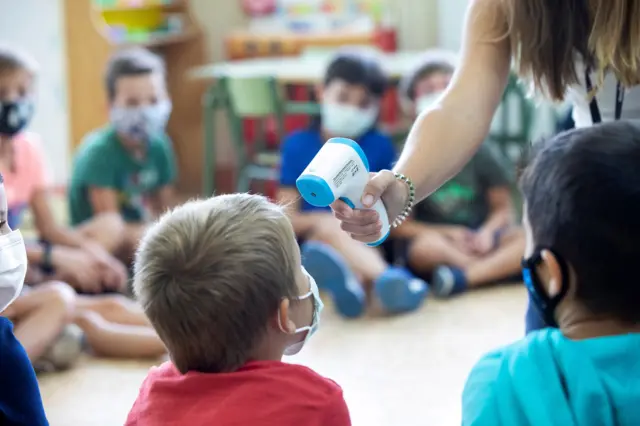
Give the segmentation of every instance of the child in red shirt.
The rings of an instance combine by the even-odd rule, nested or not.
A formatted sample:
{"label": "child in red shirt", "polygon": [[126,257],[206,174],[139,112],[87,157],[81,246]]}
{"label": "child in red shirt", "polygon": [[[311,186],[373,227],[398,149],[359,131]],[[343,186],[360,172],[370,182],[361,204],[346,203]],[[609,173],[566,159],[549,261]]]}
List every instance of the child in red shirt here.
{"label": "child in red shirt", "polygon": [[143,384],[127,419],[126,426],[184,425],[267,426],[349,426],[351,422],[341,388],[334,382],[305,367],[281,362],[282,356],[296,354],[317,329],[322,305],[314,279],[303,269],[293,229],[282,208],[257,195],[231,194],[187,203],[168,213],[150,228],[140,244],[135,264],[134,290],[152,324],[169,350],[171,361],[151,370]]}

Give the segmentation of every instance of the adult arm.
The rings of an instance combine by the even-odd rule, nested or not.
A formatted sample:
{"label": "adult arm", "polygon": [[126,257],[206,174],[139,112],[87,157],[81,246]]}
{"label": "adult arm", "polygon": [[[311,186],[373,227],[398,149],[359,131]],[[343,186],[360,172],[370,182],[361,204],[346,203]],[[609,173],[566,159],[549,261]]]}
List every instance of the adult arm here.
{"label": "adult arm", "polygon": [[494,114],[501,100],[509,75],[511,56],[509,41],[507,37],[507,23],[500,0],[472,0],[466,14],[461,61],[446,92],[436,105],[419,116],[411,129],[403,151],[394,170],[411,178],[415,185],[417,201],[423,199],[460,171],[480,146],[488,133]]}

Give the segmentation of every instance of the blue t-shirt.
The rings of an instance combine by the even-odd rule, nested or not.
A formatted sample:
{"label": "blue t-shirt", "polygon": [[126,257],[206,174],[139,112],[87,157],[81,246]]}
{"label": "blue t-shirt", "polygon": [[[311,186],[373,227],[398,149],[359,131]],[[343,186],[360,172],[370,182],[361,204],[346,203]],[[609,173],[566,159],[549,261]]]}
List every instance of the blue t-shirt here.
{"label": "blue t-shirt", "polygon": [[463,393],[462,426],[640,426],[640,410],[637,405],[640,400],[640,333],[601,337],[582,340],[569,340],[557,329],[550,328],[532,333],[518,342],[484,356],[471,371]]}
{"label": "blue t-shirt", "polygon": [[10,426],[44,426],[48,425],[35,373],[24,349],[14,336],[12,323],[6,317],[0,317],[0,424]]}
{"label": "blue t-shirt", "polygon": [[[322,147],[324,141],[318,129],[306,129],[294,132],[286,138],[281,147],[281,166],[280,185],[287,187],[295,187],[295,182]],[[396,152],[391,138],[376,129],[372,129],[360,137],[357,141],[367,157],[371,172],[376,172],[385,169],[390,169],[396,158]],[[314,207],[301,199],[301,211],[324,210],[330,210],[330,208]]]}

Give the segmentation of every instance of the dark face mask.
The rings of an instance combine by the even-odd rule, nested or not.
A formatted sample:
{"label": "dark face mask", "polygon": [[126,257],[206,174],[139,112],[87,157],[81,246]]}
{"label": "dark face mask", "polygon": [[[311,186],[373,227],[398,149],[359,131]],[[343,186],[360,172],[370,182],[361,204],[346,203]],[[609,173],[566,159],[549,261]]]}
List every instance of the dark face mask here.
{"label": "dark face mask", "polygon": [[23,99],[18,101],[11,102],[5,101],[0,101],[0,135],[12,137],[25,129],[31,120],[34,110],[32,101]]}
{"label": "dark face mask", "polygon": [[[541,312],[546,323],[551,327],[558,328],[558,324],[555,318],[555,310],[567,293],[569,288],[569,276],[567,264],[558,254],[549,249],[538,248],[531,257],[522,259],[522,267],[523,279],[532,301]],[[552,297],[548,296],[536,271],[536,267],[542,263],[541,253],[543,249],[553,253],[560,266],[561,274],[561,288],[559,293]]]}

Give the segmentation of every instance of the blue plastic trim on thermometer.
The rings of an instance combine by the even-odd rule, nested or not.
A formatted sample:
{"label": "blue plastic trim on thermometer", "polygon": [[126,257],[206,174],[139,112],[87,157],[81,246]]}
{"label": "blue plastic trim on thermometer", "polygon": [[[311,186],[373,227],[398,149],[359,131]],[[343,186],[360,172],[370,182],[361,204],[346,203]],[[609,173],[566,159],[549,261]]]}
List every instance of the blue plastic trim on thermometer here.
{"label": "blue plastic trim on thermometer", "polygon": [[368,173],[370,170],[369,163],[367,158],[364,152],[357,142],[347,138],[337,137],[336,138],[332,138],[327,141],[327,143],[336,143],[343,144],[349,146],[356,151],[356,152],[361,159]]}
{"label": "blue plastic trim on thermometer", "polygon": [[356,208],[354,203],[349,199],[345,197],[340,197],[339,199],[345,203],[351,208],[354,209]]}
{"label": "blue plastic trim on thermometer", "polygon": [[367,246],[374,247],[381,245],[389,236],[391,231],[391,229],[389,229],[389,231],[380,239],[374,242],[370,243],[366,243]]}
{"label": "blue plastic trim on thermometer", "polygon": [[335,201],[333,192],[327,182],[317,175],[306,174],[299,177],[296,181],[296,185],[299,192],[308,203],[316,207],[326,207]]}

